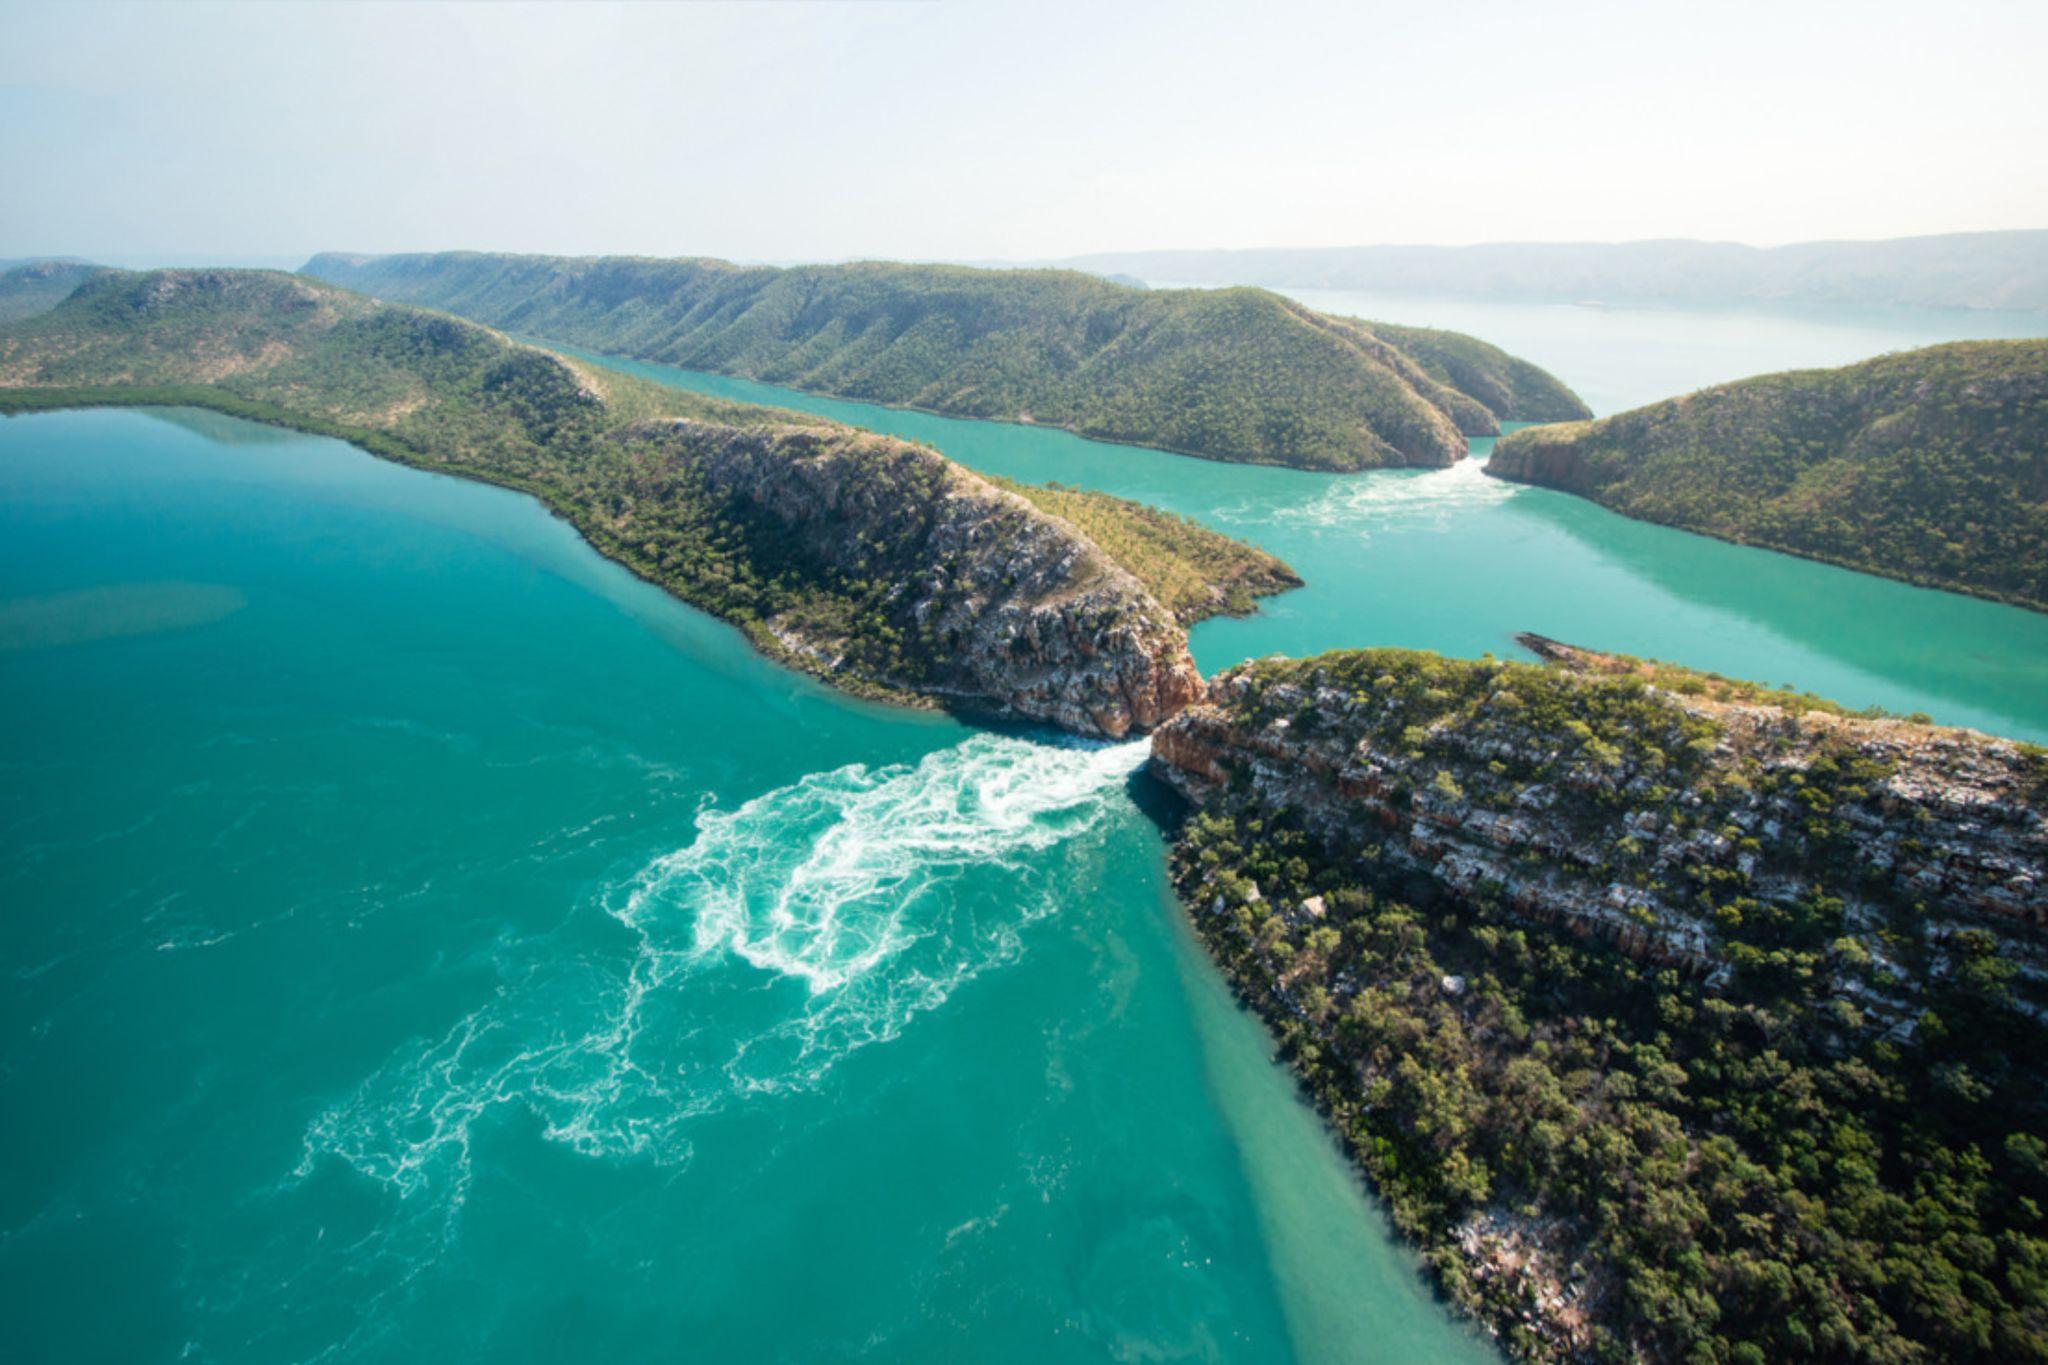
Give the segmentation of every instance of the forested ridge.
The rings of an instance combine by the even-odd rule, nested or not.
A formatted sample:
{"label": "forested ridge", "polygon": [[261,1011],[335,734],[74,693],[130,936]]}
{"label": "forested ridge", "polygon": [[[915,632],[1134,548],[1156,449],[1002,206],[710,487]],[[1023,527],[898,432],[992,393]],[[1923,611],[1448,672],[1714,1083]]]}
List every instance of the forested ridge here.
{"label": "forested ridge", "polygon": [[1248,615],[1257,608],[1255,599],[1303,585],[1300,577],[1282,560],[1256,547],[1200,525],[1191,518],[1104,493],[1059,484],[1029,485],[985,474],[989,482],[1020,494],[1042,509],[1073,524],[1113,558],[1136,575],[1154,597],[1173,611],[1184,626],[1217,615]]}
{"label": "forested ridge", "polygon": [[387,298],[437,307],[516,332],[596,350],[862,400],[964,416],[1053,425],[1086,435],[1226,460],[1342,470],[1398,465],[1445,466],[1464,456],[1466,436],[1494,434],[1500,420],[1559,420],[1587,415],[1579,400],[1549,375],[1475,339],[1326,317],[1260,289],[1146,291],[1077,272],[880,263],[774,268],[695,259],[577,258],[459,253],[365,257],[331,253],[312,258],[307,273]]}
{"label": "forested ridge", "polygon": [[1833,562],[1868,572],[2048,611],[2048,340],[1960,342],[1888,356],[1839,369],[1787,372],[1727,384],[1602,419],[1515,432],[1498,442],[1488,473],[1583,495],[1628,516]]}

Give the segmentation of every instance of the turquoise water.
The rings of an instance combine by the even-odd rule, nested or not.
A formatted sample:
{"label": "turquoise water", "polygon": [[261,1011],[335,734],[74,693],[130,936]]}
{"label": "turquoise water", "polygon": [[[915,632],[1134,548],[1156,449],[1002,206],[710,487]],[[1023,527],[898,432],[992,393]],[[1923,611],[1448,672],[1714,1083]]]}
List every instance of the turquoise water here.
{"label": "turquoise water", "polygon": [[1304,588],[1267,601],[1255,617],[1206,621],[1192,632],[1191,649],[1205,673],[1256,656],[1376,644],[1427,648],[1454,655],[1515,654],[1514,635],[1523,631],[1803,689],[1859,707],[1871,705],[2030,739],[2048,740],[2048,615],[1937,592],[1629,520],[1576,497],[1487,478],[1481,468],[1492,442],[1473,442],[1476,457],[1447,470],[1337,475],[1216,463],[1085,440],[1062,432],[956,419],[825,398],[742,380],[608,358],[615,368],[701,392],[799,409],[927,443],[973,468],[1031,482],[1056,481],[1103,490],[1179,511],[1282,556],[1307,580]]}
{"label": "turquoise water", "polygon": [[0,1240],[8,1360],[1276,1360],[1482,1360],[1487,1353],[1438,1309],[1183,928],[1165,886],[1159,835],[1128,792],[1143,746],[1073,747],[860,704],[762,662],[731,632],[605,563],[526,497],[383,464],[344,445],[194,413],[84,411],[0,421]]}
{"label": "turquoise water", "polygon": [[[1081,746],[860,704],[763,663],[733,633],[607,564],[525,497],[382,464],[344,445],[196,413],[90,411],[0,421],[0,1224],[6,1359],[203,1361],[505,1359],[1482,1361],[1491,1354],[1437,1308],[1248,1017],[1234,1007],[1171,904],[1136,745]],[[1454,470],[1335,477],[1205,463],[1042,432],[897,412],[634,366],[707,391],[780,401],[925,440],[980,469],[1106,488],[1180,509],[1286,555],[1311,586],[1194,633],[1201,665],[1364,642],[1504,653],[1525,628],[2015,733],[2048,738],[2048,619],[1628,522],[1579,501]]]}

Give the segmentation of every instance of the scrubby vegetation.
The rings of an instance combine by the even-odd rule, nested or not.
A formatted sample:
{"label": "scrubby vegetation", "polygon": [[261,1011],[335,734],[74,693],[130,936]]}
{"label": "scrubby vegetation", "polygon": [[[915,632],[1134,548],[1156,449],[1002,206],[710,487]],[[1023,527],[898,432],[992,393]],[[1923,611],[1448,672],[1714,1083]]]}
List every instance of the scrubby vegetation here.
{"label": "scrubby vegetation", "polygon": [[[931,452],[812,417],[686,394],[520,345],[476,323],[371,299],[302,277],[261,271],[161,271],[96,275],[58,309],[0,331],[0,412],[84,405],[184,404],[342,438],[389,459],[526,490],[573,523],[600,550],[689,601],[739,624],[764,651],[852,689],[902,698],[925,679],[935,651],[902,616],[899,540],[920,524],[919,506],[952,493],[948,478],[987,487]],[[874,527],[853,567],[824,562],[814,545],[738,490],[709,486],[699,465],[702,452],[749,430],[808,459],[843,453],[859,464],[867,494],[899,515]],[[1192,549],[1167,552],[1166,517],[1106,498],[1089,506],[1086,520],[1105,536],[1146,554],[1144,567],[1192,601],[1200,572],[1216,570],[1219,594],[1233,593],[1260,555],[1212,533],[1188,531],[1176,539]],[[831,657],[790,645],[798,638],[836,641]],[[681,429],[653,418],[692,418]]]}
{"label": "scrubby vegetation", "polygon": [[1592,415],[1581,399],[1545,370],[1469,335],[1443,330],[1370,321],[1370,330],[1414,359],[1430,376],[1478,402],[1499,421],[1554,422],[1586,419]]}
{"label": "scrubby vegetation", "polygon": [[[1939,889],[1982,851],[1986,822],[2008,832],[1990,878],[2041,876],[2042,760],[2038,751],[1898,722],[1846,720],[1825,707],[1764,713],[1770,692],[1702,676],[1669,667],[1580,655],[1573,669],[1379,650],[1249,665],[1224,678],[1219,724],[1243,746],[1174,846],[1173,875],[1202,935],[1242,993],[1266,1015],[1292,1061],[1452,1296],[1483,1315],[1524,1359],[2048,1361],[2048,1084],[2039,902],[2029,888],[1976,915],[1981,895]],[[1932,773],[1990,785],[1956,816],[1960,788],[1924,790]],[[1460,846],[1498,859],[1460,870]],[[1162,731],[1158,751],[1208,707]]]}
{"label": "scrubby vegetation", "polygon": [[[1568,418],[1584,411],[1557,382],[1478,342],[1431,333],[1432,360],[1412,360],[1368,325],[1324,318],[1261,289],[1145,291],[1069,270],[991,271],[963,267],[877,263],[773,269],[708,261],[448,254],[419,256],[313,258],[307,273],[400,301],[428,304],[517,332],[598,350],[853,398],[967,416],[1035,422],[1219,459],[1329,469],[1448,465],[1464,455],[1462,434],[1490,434],[1542,389],[1541,415]],[[1497,400],[1517,405],[1513,414],[1489,409]]]}
{"label": "scrubby vegetation", "polygon": [[1593,422],[1517,432],[1500,441],[1487,472],[1580,494],[1629,516],[1833,562],[1865,571],[2048,611],[2048,341],[1963,342],[1894,355],[1840,369],[1792,372],[1733,383]]}
{"label": "scrubby vegetation", "polygon": [[[1646,660],[1623,654],[1584,650],[1532,634],[1522,634],[1516,641],[1540,656],[1586,674],[1619,678],[1634,677],[1676,696],[1706,699],[1716,702],[1767,706],[1796,716],[1812,712],[1869,719],[1892,717],[1896,714],[1876,706],[1851,709],[1825,697],[1787,687],[1777,687],[1657,660]],[[1902,718],[1925,725],[1932,722],[1923,712]]]}
{"label": "scrubby vegetation", "polygon": [[1151,595],[1171,609],[1184,626],[1217,614],[1246,615],[1256,610],[1256,599],[1302,585],[1302,579],[1283,561],[1253,546],[1208,529],[1192,519],[1108,494],[1058,484],[1029,485],[984,475],[992,483],[1021,494],[1043,510],[1068,521],[1139,578]]}

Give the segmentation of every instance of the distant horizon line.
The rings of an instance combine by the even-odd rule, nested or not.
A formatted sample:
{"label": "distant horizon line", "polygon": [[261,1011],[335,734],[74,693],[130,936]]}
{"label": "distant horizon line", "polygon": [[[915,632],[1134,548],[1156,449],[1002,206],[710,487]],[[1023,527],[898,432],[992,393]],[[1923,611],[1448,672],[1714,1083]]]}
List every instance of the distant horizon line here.
{"label": "distant horizon line", "polygon": [[1620,238],[1522,239],[1503,238],[1460,242],[1361,242],[1332,245],[1168,246],[1102,248],[1049,256],[989,256],[895,255],[867,252],[828,255],[757,257],[701,251],[550,250],[460,246],[399,248],[369,251],[324,247],[301,251],[235,250],[0,251],[0,260],[12,265],[52,261],[123,266],[127,262],[151,261],[162,267],[181,262],[226,268],[236,261],[303,262],[328,253],[372,256],[445,254],[450,252],[567,257],[639,257],[649,259],[719,259],[745,265],[847,264],[868,261],[914,264],[948,264],[987,268],[1044,266],[1104,258],[1161,255],[1233,255],[1386,251],[1451,252],[1507,248],[1613,248],[1647,246],[1708,246],[1763,252],[1822,246],[1871,246],[1980,238],[2048,237],[2048,226],[1962,230],[1880,237],[1820,237],[1762,244],[1725,238],[1674,236]]}

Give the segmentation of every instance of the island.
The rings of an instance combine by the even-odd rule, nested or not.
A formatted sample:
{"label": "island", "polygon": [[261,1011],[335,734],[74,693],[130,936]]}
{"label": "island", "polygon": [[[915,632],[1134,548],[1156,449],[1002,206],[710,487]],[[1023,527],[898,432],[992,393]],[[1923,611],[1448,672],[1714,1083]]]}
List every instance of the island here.
{"label": "island", "polygon": [[2048,606],[2048,340],[1960,342],[1890,355],[1842,368],[1781,373],[1731,383],[1602,419],[1519,430],[1499,441],[1485,470],[1499,477],[1575,493],[1631,517],[2039,610]]}
{"label": "island", "polygon": [[687,394],[521,344],[474,322],[378,300],[293,274],[242,269],[94,273],[53,310],[0,329],[0,412],[86,405],[192,405],[344,439],[386,459],[526,491],[573,524],[600,552],[741,628],[764,653],[866,696],[1057,725],[1080,734],[1115,737],[1156,726],[1203,690],[1186,648],[1185,623],[1299,582],[1280,561],[1218,534],[1120,499],[1062,489],[997,486],[923,447],[812,417]]}
{"label": "island", "polygon": [[1527,636],[1544,663],[1454,659],[1389,648],[1247,663],[1211,679],[1209,695],[1153,734],[1153,767],[1195,803],[1172,848],[1172,877],[1198,933],[1283,1051],[1448,1293],[1524,1361],[2033,1360],[2048,1350],[2048,1135],[2048,754],[2038,748]]}
{"label": "island", "polygon": [[1261,289],[1140,289],[1074,270],[1009,270],[872,262],[775,268],[704,259],[576,258],[456,252],[383,256],[321,253],[303,273],[390,300],[428,306],[546,341],[841,397],[953,415],[1049,425],[1097,438],[1224,460],[1342,471],[1392,466],[1446,467],[1465,456],[1468,437],[1494,435],[1502,421],[1567,421],[1590,415],[1581,401],[1549,374],[1473,338],[1328,316]]}

